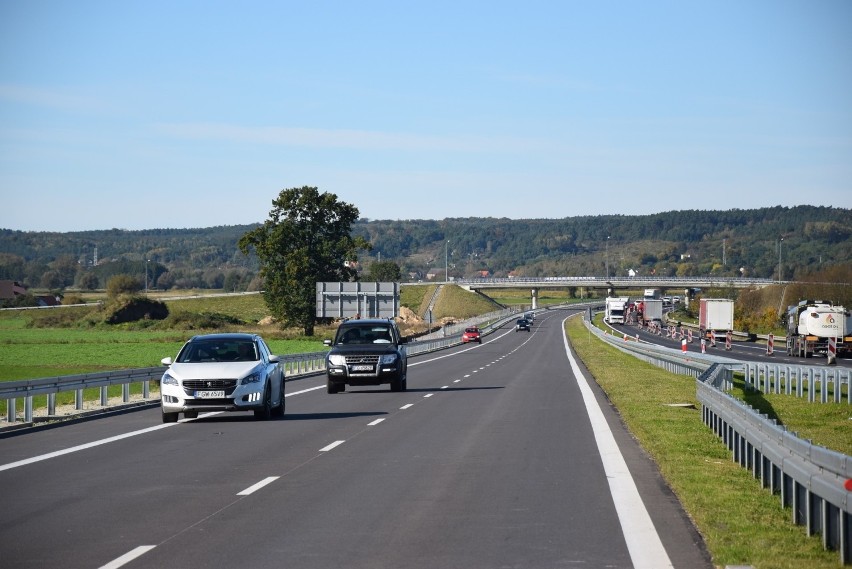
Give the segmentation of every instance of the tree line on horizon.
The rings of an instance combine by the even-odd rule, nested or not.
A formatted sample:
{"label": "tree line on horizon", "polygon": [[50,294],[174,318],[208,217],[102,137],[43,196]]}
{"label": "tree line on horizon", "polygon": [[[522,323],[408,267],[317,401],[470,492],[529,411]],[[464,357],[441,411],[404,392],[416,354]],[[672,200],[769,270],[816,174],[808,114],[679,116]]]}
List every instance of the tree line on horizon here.
{"label": "tree line on horizon", "polygon": [[[742,276],[798,280],[827,269],[852,266],[852,209],[805,206],[716,211],[683,210],[647,215],[578,216],[559,219],[453,218],[438,220],[382,220],[358,219],[351,224],[350,237],[371,247],[357,251],[357,272],[367,277],[373,264],[384,270],[398,266],[400,281],[427,280],[431,275],[442,281],[447,266],[450,278],[489,276],[626,276],[629,270],[641,275],[676,276]],[[150,289],[192,288],[237,291],[260,289],[260,263],[253,251],[242,251],[238,241],[262,224],[187,229],[111,230],[56,233],[0,230],[0,280],[14,280],[29,287],[60,291],[71,288],[103,289],[110,277],[120,274],[136,275]]]}

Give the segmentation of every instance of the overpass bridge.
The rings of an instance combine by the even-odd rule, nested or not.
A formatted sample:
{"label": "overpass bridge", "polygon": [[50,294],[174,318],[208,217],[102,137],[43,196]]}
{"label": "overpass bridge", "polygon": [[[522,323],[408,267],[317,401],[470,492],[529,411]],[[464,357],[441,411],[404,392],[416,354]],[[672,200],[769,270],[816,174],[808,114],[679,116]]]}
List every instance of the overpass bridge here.
{"label": "overpass bridge", "polygon": [[453,283],[472,291],[482,291],[488,289],[513,288],[522,288],[529,289],[533,308],[537,306],[538,290],[545,288],[559,288],[574,287],[590,289],[604,289],[607,296],[617,296],[617,290],[654,288],[663,291],[675,290],[682,294],[688,304],[697,289],[722,288],[760,288],[774,284],[788,284],[788,281],[780,281],[769,279],[726,277],[655,277],[651,276],[613,277],[577,276],[579,277],[528,277],[457,279]]}
{"label": "overpass bridge", "polygon": [[770,279],[734,277],[659,277],[651,276],[617,277],[574,276],[570,277],[521,277],[497,278],[455,279],[454,283],[471,290],[502,288],[528,288],[532,289],[578,287],[612,290],[631,288],[631,289],[644,288],[675,289],[683,291],[708,288],[760,288],[774,284],[789,284],[789,282]]}

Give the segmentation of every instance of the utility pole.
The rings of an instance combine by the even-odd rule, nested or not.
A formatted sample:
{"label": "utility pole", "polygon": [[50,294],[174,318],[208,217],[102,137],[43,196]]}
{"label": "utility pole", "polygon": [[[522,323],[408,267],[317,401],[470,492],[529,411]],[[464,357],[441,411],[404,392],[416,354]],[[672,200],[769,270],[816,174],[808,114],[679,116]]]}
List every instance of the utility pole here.
{"label": "utility pole", "polygon": [[445,246],[445,282],[449,283],[448,266],[448,248],[449,240],[447,240]]}

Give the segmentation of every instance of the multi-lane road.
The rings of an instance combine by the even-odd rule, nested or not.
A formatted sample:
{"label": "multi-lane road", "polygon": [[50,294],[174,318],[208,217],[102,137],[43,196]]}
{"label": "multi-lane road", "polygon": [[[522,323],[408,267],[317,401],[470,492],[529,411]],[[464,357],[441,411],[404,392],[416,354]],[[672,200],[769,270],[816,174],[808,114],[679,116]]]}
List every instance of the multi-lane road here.
{"label": "multi-lane road", "polygon": [[485,337],[483,342],[410,358],[407,392],[394,393],[382,388],[350,388],[343,394],[327,395],[323,375],[288,382],[285,418],[256,422],[250,414],[215,414],[173,424],[162,424],[159,409],[144,410],[0,438],[0,567],[257,568],[401,568],[712,567],[701,539],[651,461],[628,434],[596,386],[568,351],[562,329],[568,310],[545,311],[527,334],[507,327]]}

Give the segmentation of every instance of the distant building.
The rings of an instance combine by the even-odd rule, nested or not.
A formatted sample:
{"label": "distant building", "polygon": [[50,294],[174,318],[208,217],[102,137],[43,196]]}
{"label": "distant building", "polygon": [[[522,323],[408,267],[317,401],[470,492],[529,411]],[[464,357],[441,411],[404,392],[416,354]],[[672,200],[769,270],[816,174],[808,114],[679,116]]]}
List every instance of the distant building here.
{"label": "distant building", "polygon": [[8,280],[0,280],[0,300],[10,300],[19,296],[27,294],[27,288],[16,281]]}

